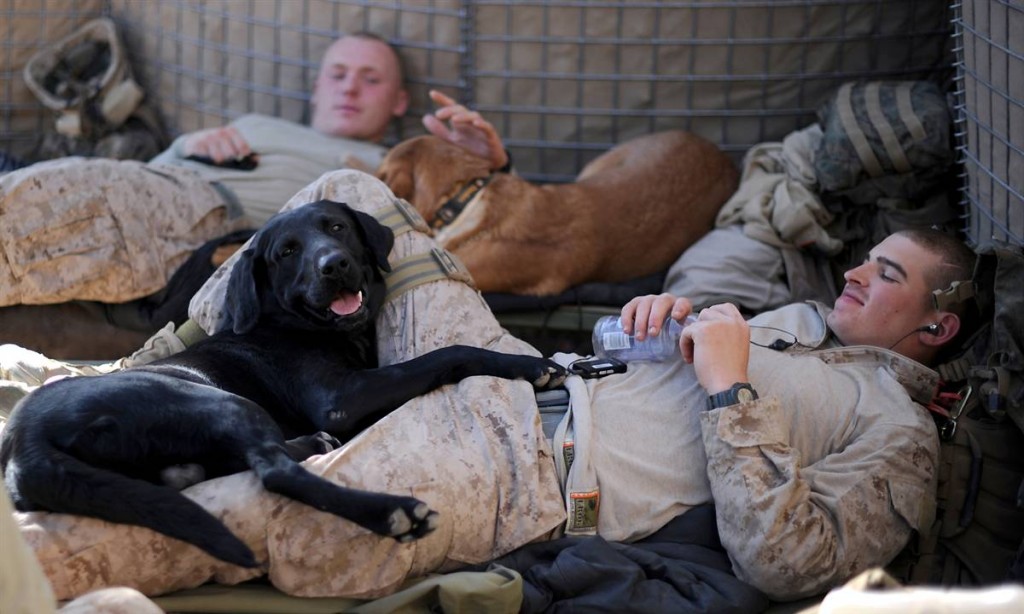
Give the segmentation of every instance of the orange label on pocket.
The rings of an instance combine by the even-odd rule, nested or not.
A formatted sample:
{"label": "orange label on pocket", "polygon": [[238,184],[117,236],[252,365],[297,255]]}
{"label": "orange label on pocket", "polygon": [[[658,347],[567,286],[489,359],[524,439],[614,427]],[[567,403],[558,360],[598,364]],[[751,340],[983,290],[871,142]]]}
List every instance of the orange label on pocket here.
{"label": "orange label on pocket", "polygon": [[592,532],[596,530],[598,521],[600,494],[598,490],[587,492],[576,492],[570,493],[570,501],[571,505],[568,532]]}

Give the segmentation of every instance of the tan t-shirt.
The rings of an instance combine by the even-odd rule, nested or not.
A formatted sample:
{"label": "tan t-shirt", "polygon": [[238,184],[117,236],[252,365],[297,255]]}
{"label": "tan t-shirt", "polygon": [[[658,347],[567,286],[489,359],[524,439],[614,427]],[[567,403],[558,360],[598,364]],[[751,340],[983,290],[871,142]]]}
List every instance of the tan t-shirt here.
{"label": "tan t-shirt", "polygon": [[257,168],[248,171],[217,167],[185,159],[182,154],[183,141],[189,135],[182,135],[166,150],[153,159],[150,164],[168,164],[193,169],[209,180],[218,182],[233,194],[251,222],[259,227],[283,206],[293,195],[328,171],[354,167],[350,160],[355,159],[365,169],[376,170],[387,151],[382,145],[355,140],[327,136],[305,126],[280,118],[251,114],[243,116],[231,123],[260,157]]}

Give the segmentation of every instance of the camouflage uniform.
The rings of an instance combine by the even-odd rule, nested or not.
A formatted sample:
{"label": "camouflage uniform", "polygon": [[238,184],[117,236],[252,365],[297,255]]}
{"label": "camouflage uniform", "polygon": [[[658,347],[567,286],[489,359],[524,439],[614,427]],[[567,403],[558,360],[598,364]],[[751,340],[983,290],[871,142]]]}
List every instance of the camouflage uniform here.
{"label": "camouflage uniform", "polygon": [[[359,435],[340,450],[309,459],[303,464],[314,473],[345,485],[417,496],[440,513],[440,526],[433,534],[407,545],[381,537],[337,517],[265,491],[250,472],[199,483],[184,492],[220,518],[252,548],[264,569],[246,570],[217,561],[192,546],[145,529],[63,514],[16,513],[23,534],[42,564],[58,599],[67,599],[102,586],[127,586],[151,596],[212,581],[236,583],[266,573],[275,586],[292,595],[374,597],[394,592],[406,579],[471,563],[482,563],[531,541],[547,537],[564,522],[559,487],[530,383],[476,376],[414,399]],[[389,300],[378,318],[379,358],[383,365],[405,360],[442,346],[458,343],[536,355],[535,349],[503,331],[478,293],[463,281],[446,279],[419,285]],[[369,213],[388,213],[396,202],[385,186],[371,176],[353,171],[330,172],[294,197],[288,207],[325,198],[346,202]],[[426,233],[408,227],[398,235],[390,260],[394,267],[406,258],[437,246]],[[214,289],[226,280],[223,270],[210,280]]]}
{"label": "camouflage uniform", "polygon": [[56,303],[74,299],[119,302],[146,296],[164,287],[174,270],[202,243],[243,226],[240,210],[230,208],[222,194],[194,171],[169,167],[151,167],[139,162],[102,159],[66,158],[37,164],[0,176],[0,305]]}
{"label": "camouflage uniform", "polygon": [[68,157],[41,163],[0,175],[0,305],[58,303],[70,300],[90,300],[112,303],[127,302],[159,291],[188,256],[204,242],[242,228],[262,225],[290,197],[328,170],[349,167],[375,169],[387,151],[381,145],[323,135],[306,126],[273,117],[247,114],[232,123],[260,156],[258,166],[250,171],[212,166],[183,158],[184,135],[149,163]]}
{"label": "camouflage uniform", "polygon": [[[821,308],[804,302],[757,316],[752,334],[756,343],[769,344],[783,329],[801,342],[784,353],[752,346],[749,373],[761,400],[705,412],[706,395],[684,362],[632,363],[627,374],[584,382],[571,377],[572,406],[557,434],[555,463],[541,428],[536,400],[527,383],[475,377],[411,401],[337,451],[305,461],[309,469],[339,483],[418,496],[441,512],[441,528],[425,539],[403,546],[334,517],[263,491],[251,472],[204,482],[184,491],[220,518],[254,550],[275,586],[294,595],[374,597],[394,591],[408,578],[491,559],[528,542],[552,536],[565,524],[571,533],[596,532],[610,540],[634,540],[649,534],[692,506],[715,500],[720,535],[738,576],[779,600],[822,592],[868,568],[887,563],[906,542],[912,530],[929,526],[933,513],[938,443],[933,420],[915,400],[927,402],[938,378],[933,371],[890,352],[867,347],[831,348]],[[216,562],[195,548],[144,529],[60,514],[28,513],[16,517],[60,598],[69,598],[100,586],[125,585],[154,595],[211,581],[234,584],[260,574]],[[390,364],[454,342],[509,351],[536,352],[501,329],[477,292],[463,282],[447,279],[418,286],[388,301],[377,322],[381,364]],[[394,198],[380,182],[358,172],[331,172],[292,199],[288,206],[331,197],[378,215],[394,206]],[[190,315],[209,332],[219,328],[227,272],[222,268],[194,298]],[[391,259],[392,265],[437,246],[424,232],[400,232]]]}
{"label": "camouflage uniform", "polygon": [[[764,346],[779,338],[800,340],[784,353],[752,345],[748,373],[761,398],[754,402],[706,411],[707,393],[698,385],[693,368],[680,359],[663,363],[631,363],[627,374],[588,381],[585,391],[573,390],[571,413],[555,438],[556,461],[567,478],[568,531],[576,533],[595,531],[609,540],[642,538],[658,529],[671,517],[701,503],[715,501],[720,536],[738,577],[777,599],[787,600],[818,593],[841,583],[869,567],[887,564],[907,542],[913,530],[930,527],[934,515],[938,438],[933,419],[919,403],[929,402],[939,380],[936,372],[893,352],[864,346],[830,347],[824,320],[828,309],[812,303],[798,303],[753,317],[751,330],[753,341]],[[566,441],[571,442],[573,460],[565,472]],[[592,503],[600,515],[587,513],[580,506]]]}

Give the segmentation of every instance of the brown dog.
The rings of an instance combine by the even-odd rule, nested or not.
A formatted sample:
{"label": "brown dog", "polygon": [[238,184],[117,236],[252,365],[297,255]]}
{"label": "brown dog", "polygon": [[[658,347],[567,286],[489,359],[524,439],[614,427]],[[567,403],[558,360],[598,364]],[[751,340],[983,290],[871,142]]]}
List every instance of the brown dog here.
{"label": "brown dog", "polygon": [[664,270],[690,245],[712,228],[718,210],[737,188],[738,173],[732,161],[711,142],[687,132],[671,131],[646,135],[618,145],[585,166],[574,183],[535,185],[513,174],[489,173],[486,161],[435,136],[421,136],[400,143],[385,157],[377,174],[397,196],[410,201],[436,231],[438,240],[465,263],[481,291],[541,295],[556,294],[582,282],[627,280]]}

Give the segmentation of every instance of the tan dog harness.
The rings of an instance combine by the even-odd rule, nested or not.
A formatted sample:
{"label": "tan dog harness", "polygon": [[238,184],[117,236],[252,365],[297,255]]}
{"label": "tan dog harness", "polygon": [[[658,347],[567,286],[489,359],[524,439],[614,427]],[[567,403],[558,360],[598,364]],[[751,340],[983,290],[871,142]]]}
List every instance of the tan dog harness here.
{"label": "tan dog harness", "polygon": [[[398,260],[392,264],[392,271],[385,276],[387,290],[386,303],[418,285],[446,278],[450,278],[473,286],[473,280],[465,265],[453,254],[441,248],[433,248],[428,252],[414,254]],[[377,220],[392,230],[396,236],[414,230],[429,232],[426,222],[410,203],[402,199],[392,199],[393,207],[380,210],[376,213]]]}

